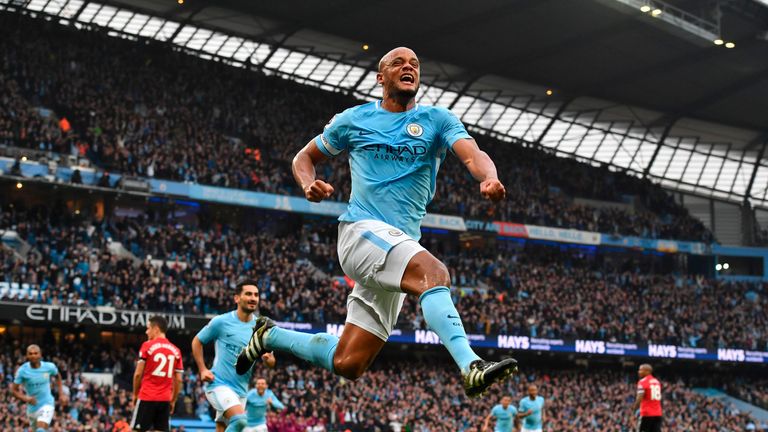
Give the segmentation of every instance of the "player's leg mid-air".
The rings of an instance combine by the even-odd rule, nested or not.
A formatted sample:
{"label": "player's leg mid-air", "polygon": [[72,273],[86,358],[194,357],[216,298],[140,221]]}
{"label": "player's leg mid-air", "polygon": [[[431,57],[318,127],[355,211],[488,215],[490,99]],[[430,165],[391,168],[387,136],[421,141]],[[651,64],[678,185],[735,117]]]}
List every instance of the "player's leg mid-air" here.
{"label": "player's leg mid-air", "polygon": [[421,221],[434,194],[437,169],[449,150],[461,160],[480,185],[480,194],[494,202],[504,199],[506,190],[498,179],[495,166],[486,153],[480,150],[459,120],[446,109],[416,105],[415,98],[419,87],[420,63],[413,50],[401,47],[388,52],[380,61],[377,81],[383,88],[383,99],[354,107],[336,116],[317,137],[309,142],[294,158],[292,167],[295,179],[309,201],[318,202],[331,196],[334,191],[332,186],[316,177],[315,166],[347,150],[350,154],[350,167],[352,175],[352,194],[347,211],[339,219],[338,251],[341,267],[356,283],[348,298],[346,323],[340,339],[327,333],[309,334],[279,328],[268,318],[260,316],[250,340],[237,358],[236,373],[245,373],[262,354],[273,350],[286,351],[344,377],[356,379],[366,371],[384,345],[396,323],[405,295],[418,296],[425,322],[438,336],[461,370],[466,394],[472,397],[482,395],[491,384],[504,379],[517,371],[517,363],[512,357],[496,362],[484,361],[471,349],[459,314],[453,303],[449,289],[450,279],[447,267],[419,244]]}
{"label": "player's leg mid-air", "polygon": [[[517,363],[512,357],[496,362],[482,360],[470,347],[460,316],[451,299],[449,288],[449,275],[444,265],[427,251],[420,251],[409,261],[400,286],[405,293],[419,296],[422,312],[429,328],[436,333],[461,370],[464,377],[464,387],[467,395],[471,397],[479,396],[492,384],[517,372]],[[273,350],[286,351],[325,369],[350,379],[356,379],[368,368],[386,341],[357,325],[347,322],[340,338],[327,333],[309,334],[277,327],[271,319],[263,316],[258,319],[253,336],[237,360],[237,372],[247,371],[262,354]],[[354,298],[350,303],[351,308],[366,308]]]}

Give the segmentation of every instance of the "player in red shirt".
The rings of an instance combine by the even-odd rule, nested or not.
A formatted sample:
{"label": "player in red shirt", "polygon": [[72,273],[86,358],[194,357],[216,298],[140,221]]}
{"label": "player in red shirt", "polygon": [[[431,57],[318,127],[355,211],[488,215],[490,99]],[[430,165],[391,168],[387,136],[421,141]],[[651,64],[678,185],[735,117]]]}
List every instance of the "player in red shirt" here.
{"label": "player in red shirt", "polygon": [[639,368],[638,373],[640,380],[638,380],[636,398],[632,409],[633,415],[639,406],[640,409],[640,423],[639,432],[661,432],[662,416],[661,398],[662,400],[661,383],[652,375],[653,369],[650,364],[642,364]]}
{"label": "player in red shirt", "polygon": [[133,396],[134,410],[130,428],[136,431],[157,431],[166,432],[170,430],[170,415],[174,410],[176,401],[181,387],[183,370],[182,357],[180,350],[166,338],[167,322],[163,316],[154,316],[148,319],[146,333],[149,339],[141,345],[136,369],[133,379]]}

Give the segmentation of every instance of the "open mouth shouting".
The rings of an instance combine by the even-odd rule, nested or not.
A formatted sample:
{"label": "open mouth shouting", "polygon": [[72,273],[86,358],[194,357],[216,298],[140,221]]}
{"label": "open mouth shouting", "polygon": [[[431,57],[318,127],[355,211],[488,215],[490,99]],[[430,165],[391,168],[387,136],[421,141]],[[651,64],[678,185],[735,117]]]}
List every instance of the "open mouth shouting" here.
{"label": "open mouth shouting", "polygon": [[415,77],[413,74],[409,73],[404,73],[404,74],[400,76],[400,82],[404,83],[415,84]]}

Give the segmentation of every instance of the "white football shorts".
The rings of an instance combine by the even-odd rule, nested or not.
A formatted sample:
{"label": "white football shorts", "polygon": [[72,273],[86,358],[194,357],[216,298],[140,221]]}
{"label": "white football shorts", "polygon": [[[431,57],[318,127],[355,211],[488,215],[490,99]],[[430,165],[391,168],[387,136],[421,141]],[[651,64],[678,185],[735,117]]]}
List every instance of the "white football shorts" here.
{"label": "white football shorts", "polygon": [[30,422],[30,427],[35,427],[37,422],[42,422],[51,425],[55,410],[52,404],[47,404],[42,406],[34,412],[27,414]]}
{"label": "white football shorts", "polygon": [[373,220],[365,220],[356,222],[341,222],[338,231],[338,253],[341,266],[346,275],[353,279],[356,283],[347,300],[347,315],[346,322],[360,327],[386,341],[394,328],[405,297],[400,287],[401,281],[407,265],[412,257],[425,249],[416,241],[401,230],[381,221]]}
{"label": "white football shorts", "polygon": [[245,406],[245,397],[241,398],[231,389],[226,386],[221,385],[208,390],[205,394],[206,398],[216,412],[215,422],[220,423],[225,423],[224,414],[227,410],[237,405]]}

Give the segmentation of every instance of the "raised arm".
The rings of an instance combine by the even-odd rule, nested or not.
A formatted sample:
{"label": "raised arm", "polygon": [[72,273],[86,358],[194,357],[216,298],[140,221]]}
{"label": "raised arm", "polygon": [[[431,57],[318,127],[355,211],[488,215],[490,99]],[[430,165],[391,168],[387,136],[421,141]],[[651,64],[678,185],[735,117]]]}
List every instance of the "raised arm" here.
{"label": "raised arm", "polygon": [[315,166],[322,162],[328,160],[328,157],[319,150],[314,139],[308,143],[297,153],[292,162],[292,171],[296,182],[303,191],[307,200],[314,202],[319,202],[333,194],[334,188],[329,184],[321,180],[316,179],[316,173]]}
{"label": "raised arm", "polygon": [[462,162],[473,177],[480,182],[480,192],[483,197],[495,202],[504,199],[506,195],[505,187],[498,179],[497,171],[495,165],[488,155],[478,147],[476,142],[472,139],[460,138],[453,145],[453,150],[456,155]]}

